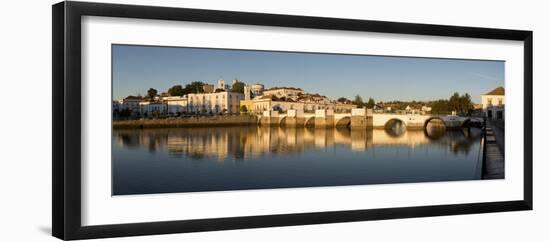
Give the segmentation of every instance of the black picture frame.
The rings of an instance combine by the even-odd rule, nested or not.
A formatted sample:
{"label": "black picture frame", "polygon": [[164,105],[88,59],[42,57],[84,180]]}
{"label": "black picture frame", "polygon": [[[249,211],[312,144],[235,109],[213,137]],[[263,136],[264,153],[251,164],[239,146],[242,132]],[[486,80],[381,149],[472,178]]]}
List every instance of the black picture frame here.
{"label": "black picture frame", "polygon": [[[65,240],[190,232],[314,224],[436,216],[511,211],[532,210],[533,199],[532,186],[532,96],[533,88],[532,73],[533,35],[532,31],[436,25],[299,16],[161,7],[79,2],[61,2],[52,6],[53,41],[52,45],[53,113],[53,147],[52,166],[53,184],[52,207],[52,235]],[[88,226],[81,226],[81,88],[81,16],[95,16],[219,23],[306,28],[436,36],[443,36],[524,41],[524,51],[524,190],[523,199],[495,202],[472,203],[359,210],[348,210],[324,212],[203,219]]]}

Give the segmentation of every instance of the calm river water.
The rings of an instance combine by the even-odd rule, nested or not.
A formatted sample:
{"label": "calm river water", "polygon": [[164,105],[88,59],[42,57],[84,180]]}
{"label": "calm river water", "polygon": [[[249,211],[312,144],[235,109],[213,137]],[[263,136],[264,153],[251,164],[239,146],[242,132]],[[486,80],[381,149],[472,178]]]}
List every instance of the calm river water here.
{"label": "calm river water", "polygon": [[482,152],[480,148],[480,130],[475,128],[456,131],[367,130],[353,131],[346,129],[267,128],[242,126],[238,127],[151,129],[147,130],[114,130],[112,137],[112,161],[113,195],[257,189],[327,186],[466,180],[481,179]]}

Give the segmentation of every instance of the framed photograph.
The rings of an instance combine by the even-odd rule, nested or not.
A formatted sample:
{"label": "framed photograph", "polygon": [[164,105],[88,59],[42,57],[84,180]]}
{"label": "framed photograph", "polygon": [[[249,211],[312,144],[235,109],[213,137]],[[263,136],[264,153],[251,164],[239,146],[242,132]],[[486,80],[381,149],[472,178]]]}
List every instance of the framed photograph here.
{"label": "framed photograph", "polygon": [[532,210],[532,32],[528,31],[238,12],[78,2],[53,4],[53,235],[61,239],[79,239],[314,224],[524,210]]}

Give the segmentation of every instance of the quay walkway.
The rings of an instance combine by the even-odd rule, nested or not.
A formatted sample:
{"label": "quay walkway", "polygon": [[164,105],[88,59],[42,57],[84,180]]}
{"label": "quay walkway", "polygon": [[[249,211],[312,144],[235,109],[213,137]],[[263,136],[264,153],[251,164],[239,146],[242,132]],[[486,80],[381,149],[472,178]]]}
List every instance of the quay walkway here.
{"label": "quay walkway", "polygon": [[499,128],[488,122],[487,123],[485,139],[485,155],[484,164],[482,172],[482,179],[503,179],[505,175],[504,150],[504,135],[503,131]]}

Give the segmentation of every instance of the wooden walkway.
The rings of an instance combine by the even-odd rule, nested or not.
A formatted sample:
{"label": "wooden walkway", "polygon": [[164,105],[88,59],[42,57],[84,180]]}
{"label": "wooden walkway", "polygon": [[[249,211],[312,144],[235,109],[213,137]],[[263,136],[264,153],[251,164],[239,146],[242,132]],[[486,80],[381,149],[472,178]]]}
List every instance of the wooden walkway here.
{"label": "wooden walkway", "polygon": [[485,151],[485,155],[482,179],[504,179],[504,156],[499,147],[496,140],[496,137],[491,127],[486,127]]}

